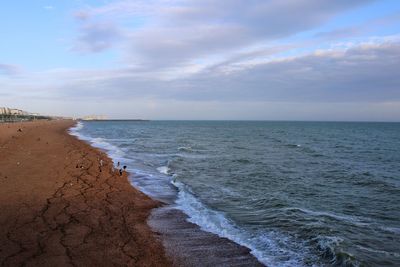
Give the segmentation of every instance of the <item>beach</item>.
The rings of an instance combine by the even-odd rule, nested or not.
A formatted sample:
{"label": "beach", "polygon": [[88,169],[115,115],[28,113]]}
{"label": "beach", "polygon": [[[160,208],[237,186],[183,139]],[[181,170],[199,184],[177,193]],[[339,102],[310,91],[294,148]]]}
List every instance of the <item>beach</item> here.
{"label": "beach", "polygon": [[69,135],[66,131],[76,123],[68,120],[0,124],[0,261],[2,266],[123,266],[170,266],[170,261],[165,255],[163,245],[146,223],[151,210],[161,204],[132,187],[127,179],[128,173],[119,174],[105,153]]}

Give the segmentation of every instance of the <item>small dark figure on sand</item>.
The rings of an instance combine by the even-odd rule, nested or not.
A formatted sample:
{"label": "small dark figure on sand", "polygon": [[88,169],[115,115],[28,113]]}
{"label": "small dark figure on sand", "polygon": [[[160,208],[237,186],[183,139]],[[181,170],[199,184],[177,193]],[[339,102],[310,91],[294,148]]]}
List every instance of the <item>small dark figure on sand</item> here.
{"label": "small dark figure on sand", "polygon": [[125,171],[127,167],[128,166],[123,166],[123,170]]}
{"label": "small dark figure on sand", "polygon": [[122,176],[122,172],[123,173],[121,168],[120,170],[119,168],[119,175]]}
{"label": "small dark figure on sand", "polygon": [[100,163],[99,166],[99,172],[102,172],[103,162],[102,158],[99,163]]}

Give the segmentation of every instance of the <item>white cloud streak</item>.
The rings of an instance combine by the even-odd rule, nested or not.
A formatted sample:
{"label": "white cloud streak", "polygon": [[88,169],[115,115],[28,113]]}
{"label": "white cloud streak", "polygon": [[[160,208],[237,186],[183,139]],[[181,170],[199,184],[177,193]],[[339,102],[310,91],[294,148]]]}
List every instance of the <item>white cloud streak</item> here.
{"label": "white cloud streak", "polygon": [[[327,21],[340,12],[371,2],[367,0],[337,1],[302,0],[253,0],[249,1],[237,0],[223,0],[219,1],[203,0],[177,0],[173,1],[163,0],[154,0],[150,1],[118,1],[102,6],[83,9],[77,12],[76,16],[81,21],[96,23],[105,23],[101,21],[111,21],[121,23],[121,28],[128,17],[131,22],[138,22],[135,27],[123,30],[128,33],[124,43],[125,48],[124,59],[128,62],[134,62],[142,66],[156,68],[174,67],[184,64],[207,60],[211,57],[223,53],[235,52],[261,42],[275,40],[308,30]],[[91,36],[91,28],[81,27],[81,36]],[[92,38],[80,38],[81,45],[88,41],[89,48],[93,42]],[[107,44],[113,41],[106,38]]]}
{"label": "white cloud streak", "polygon": [[[234,68],[229,65],[237,65],[241,62],[233,61],[225,64],[212,66],[186,76],[173,79],[162,79],[162,72],[155,76],[153,71],[140,71],[130,68],[125,68],[99,71],[63,70],[41,73],[25,78],[29,81],[34,81],[31,86],[42,84],[41,90],[48,90],[47,96],[53,95],[67,99],[100,99],[113,101],[140,98],[185,101],[260,101],[337,102],[373,102],[400,101],[400,41],[387,41],[377,44],[361,44],[349,49],[339,50],[329,50],[312,53],[302,56],[253,64],[240,64]],[[14,87],[23,87],[27,84],[14,83]],[[63,85],[58,85],[60,80],[64,81]],[[43,80],[47,80],[48,84],[43,84]]]}

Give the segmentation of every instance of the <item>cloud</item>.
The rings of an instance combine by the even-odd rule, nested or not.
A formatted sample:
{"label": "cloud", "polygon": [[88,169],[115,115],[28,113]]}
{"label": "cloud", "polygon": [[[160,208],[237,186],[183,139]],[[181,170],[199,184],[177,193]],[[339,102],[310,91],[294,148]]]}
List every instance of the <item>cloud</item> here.
{"label": "cloud", "polygon": [[16,65],[8,64],[1,64],[0,62],[0,75],[13,76],[21,73],[22,71],[20,67]]}
{"label": "cloud", "polygon": [[[163,72],[156,73],[152,70],[138,70],[130,67],[107,70],[71,70],[63,69],[31,74],[20,79],[12,79],[2,88],[7,88],[8,97],[20,100],[24,99],[33,105],[32,98],[38,103],[32,109],[40,111],[41,102],[47,105],[63,99],[67,113],[73,115],[82,114],[90,105],[92,112],[104,113],[105,105],[113,117],[129,117],[199,119],[213,118],[218,119],[325,119],[396,120],[400,114],[400,42],[391,40],[378,43],[367,43],[356,45],[347,49],[328,49],[299,56],[254,63],[250,58],[259,56],[261,52],[239,55],[231,60],[204,68],[184,76],[164,79]],[[73,112],[68,110],[71,105],[75,107]]]}
{"label": "cloud", "polygon": [[[124,41],[125,53],[124,59],[128,62],[135,62],[144,66],[158,67],[177,66],[195,61],[206,60],[221,53],[233,53],[259,43],[284,38],[320,25],[339,13],[373,1],[366,0],[338,1],[301,0],[252,0],[248,1],[240,0],[223,0],[219,1],[203,0],[153,0],[151,1],[118,1],[102,6],[83,9],[76,13],[76,17],[80,20],[90,20],[96,23],[102,21],[119,23],[121,28],[126,24],[126,20],[139,21],[138,25],[134,27],[125,27],[124,31],[129,32],[129,37]],[[105,35],[105,43],[109,44],[106,48],[112,47],[111,40]],[[81,35],[85,36],[87,31],[84,27],[81,31]],[[92,38],[85,38],[88,47]],[[101,42],[102,35],[98,35],[97,41]]]}
{"label": "cloud", "polygon": [[185,82],[191,85],[192,90],[182,91],[176,95],[181,97],[185,96],[191,99],[207,100],[211,99],[228,100],[246,100],[250,101],[259,100],[271,101],[326,102],[374,102],[394,100],[400,101],[400,42],[387,42],[382,44],[364,44],[343,51],[339,50],[330,50],[282,60],[273,61],[265,63],[245,66],[241,66],[238,70],[225,72],[225,69],[230,69],[229,65],[212,68],[196,76],[191,80]]}
{"label": "cloud", "polygon": [[[348,49],[332,49],[311,53],[301,56],[255,63],[250,60],[251,54],[244,57],[238,57],[234,60],[208,67],[183,76],[177,76],[173,79],[163,79],[163,72],[156,73],[152,70],[146,71],[139,71],[134,68],[123,68],[111,70],[97,70],[80,71],[62,70],[43,73],[39,76],[29,78],[37,81],[37,88],[48,91],[47,95],[65,99],[95,99],[109,101],[143,99],[158,99],[182,101],[217,101],[221,102],[238,101],[252,102],[256,101],[279,102],[330,102],[334,103],[349,102],[371,102],[400,101],[400,41],[386,41],[381,43],[368,43],[357,45]],[[53,77],[53,82],[47,78],[48,84],[43,83],[44,77]],[[59,85],[59,80],[66,81],[63,85]],[[252,55],[258,57],[259,53]]]}
{"label": "cloud", "polygon": [[123,35],[121,31],[114,25],[110,23],[97,23],[93,24],[89,23],[82,26],[81,28],[81,32],[72,48],[72,50],[77,52],[86,53],[90,52],[95,53],[101,52],[112,47],[121,40]]}

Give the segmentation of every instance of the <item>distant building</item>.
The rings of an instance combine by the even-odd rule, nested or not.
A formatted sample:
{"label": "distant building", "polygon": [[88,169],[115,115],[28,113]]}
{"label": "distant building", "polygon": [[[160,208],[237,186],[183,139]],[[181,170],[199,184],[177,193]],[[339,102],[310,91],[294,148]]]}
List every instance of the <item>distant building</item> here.
{"label": "distant building", "polygon": [[91,115],[83,117],[80,119],[88,121],[93,120],[106,120],[107,118],[106,116],[102,115]]}
{"label": "distant building", "polygon": [[69,119],[73,119],[69,117],[54,116],[42,115],[38,113],[33,113],[17,109],[5,107],[0,107],[0,120],[1,122],[8,121],[12,122],[13,121],[19,121],[40,120],[46,120],[53,119],[51,120]]}
{"label": "distant building", "polygon": [[0,115],[24,115],[22,116],[30,115],[30,113],[19,109],[15,109],[6,107],[0,107]]}

